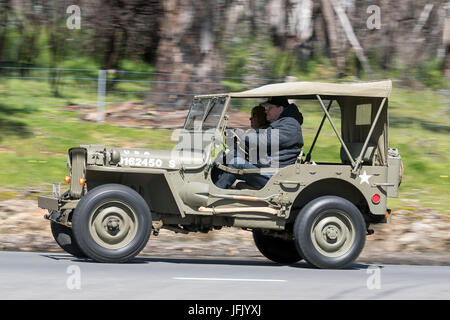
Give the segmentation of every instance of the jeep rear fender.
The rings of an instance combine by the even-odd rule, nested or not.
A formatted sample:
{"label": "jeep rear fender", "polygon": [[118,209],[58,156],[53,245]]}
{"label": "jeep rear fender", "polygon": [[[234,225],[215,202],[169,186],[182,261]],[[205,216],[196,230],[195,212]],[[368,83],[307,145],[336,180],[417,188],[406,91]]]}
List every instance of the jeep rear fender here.
{"label": "jeep rear fender", "polygon": [[331,195],[341,197],[351,202],[360,209],[367,208],[373,214],[383,214],[387,211],[385,207],[381,202],[377,207],[366,199],[361,191],[354,185],[342,179],[331,178],[319,180],[309,185],[300,192],[295,200],[291,210],[298,210],[314,199],[323,196]]}

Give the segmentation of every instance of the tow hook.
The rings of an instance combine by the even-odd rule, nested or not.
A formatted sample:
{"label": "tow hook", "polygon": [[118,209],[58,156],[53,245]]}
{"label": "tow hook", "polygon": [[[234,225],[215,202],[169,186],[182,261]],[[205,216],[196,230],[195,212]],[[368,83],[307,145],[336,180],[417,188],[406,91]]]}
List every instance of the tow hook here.
{"label": "tow hook", "polygon": [[374,234],[374,230],[372,229],[367,229],[367,235],[371,235]]}

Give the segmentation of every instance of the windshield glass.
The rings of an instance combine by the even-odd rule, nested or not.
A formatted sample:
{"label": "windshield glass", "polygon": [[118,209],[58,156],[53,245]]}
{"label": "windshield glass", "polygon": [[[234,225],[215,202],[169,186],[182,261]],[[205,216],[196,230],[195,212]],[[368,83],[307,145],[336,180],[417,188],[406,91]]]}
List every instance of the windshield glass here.
{"label": "windshield glass", "polygon": [[218,126],[224,106],[226,101],[226,97],[194,98],[187,118],[185,123],[184,130],[190,130],[201,131],[203,130],[214,129]]}

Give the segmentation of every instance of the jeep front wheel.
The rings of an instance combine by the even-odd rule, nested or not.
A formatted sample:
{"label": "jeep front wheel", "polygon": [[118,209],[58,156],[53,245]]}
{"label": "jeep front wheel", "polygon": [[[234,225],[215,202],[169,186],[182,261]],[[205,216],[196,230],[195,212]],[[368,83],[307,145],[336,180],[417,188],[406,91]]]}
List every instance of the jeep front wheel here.
{"label": "jeep front wheel", "polygon": [[294,227],[294,233],[296,240],[296,244],[303,255],[306,261],[318,268],[327,268],[334,269],[346,267],[357,259],[365,244],[366,230],[366,226],[362,215],[357,207],[346,199],[334,196],[324,196],[313,200],[302,209],[296,219]]}
{"label": "jeep front wheel", "polygon": [[135,257],[145,246],[150,236],[151,228],[151,216],[149,208],[144,199],[135,191],[127,186],[115,184],[107,184],[95,188],[87,193],[78,204],[72,217],[72,228],[75,240],[79,246],[86,255],[96,261],[113,263],[126,262]]}
{"label": "jeep front wheel", "polygon": [[253,229],[253,236],[255,244],[259,251],[268,259],[281,264],[292,264],[302,260],[302,258],[298,251],[294,242],[294,240],[289,240],[276,237],[264,234],[262,230],[258,229]]}

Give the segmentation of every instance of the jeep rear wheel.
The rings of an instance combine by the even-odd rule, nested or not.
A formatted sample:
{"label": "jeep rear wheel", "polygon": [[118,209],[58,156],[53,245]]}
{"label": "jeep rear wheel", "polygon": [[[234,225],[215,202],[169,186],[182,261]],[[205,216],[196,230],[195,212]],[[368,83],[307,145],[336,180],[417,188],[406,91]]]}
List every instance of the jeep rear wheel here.
{"label": "jeep rear wheel", "polygon": [[115,184],[106,184],[93,189],[81,199],[73,215],[72,222],[72,227],[75,239],[78,244],[87,256],[98,262],[108,262],[112,263],[129,261],[137,255],[145,246],[150,236],[151,228],[151,215],[147,203],[137,192],[127,186]]}
{"label": "jeep rear wheel", "polygon": [[262,230],[258,229],[253,229],[253,236],[256,246],[261,253],[268,259],[278,263],[285,264],[292,264],[302,260],[302,258],[297,249],[294,240],[287,240],[280,238],[264,234]]}
{"label": "jeep rear wheel", "polygon": [[366,230],[366,226],[362,215],[356,206],[347,200],[336,196],[325,196],[313,200],[302,209],[296,219],[294,227],[294,233],[296,240],[296,245],[303,254],[304,258],[311,264],[319,268],[344,268],[356,260],[361,252],[365,244]]}

